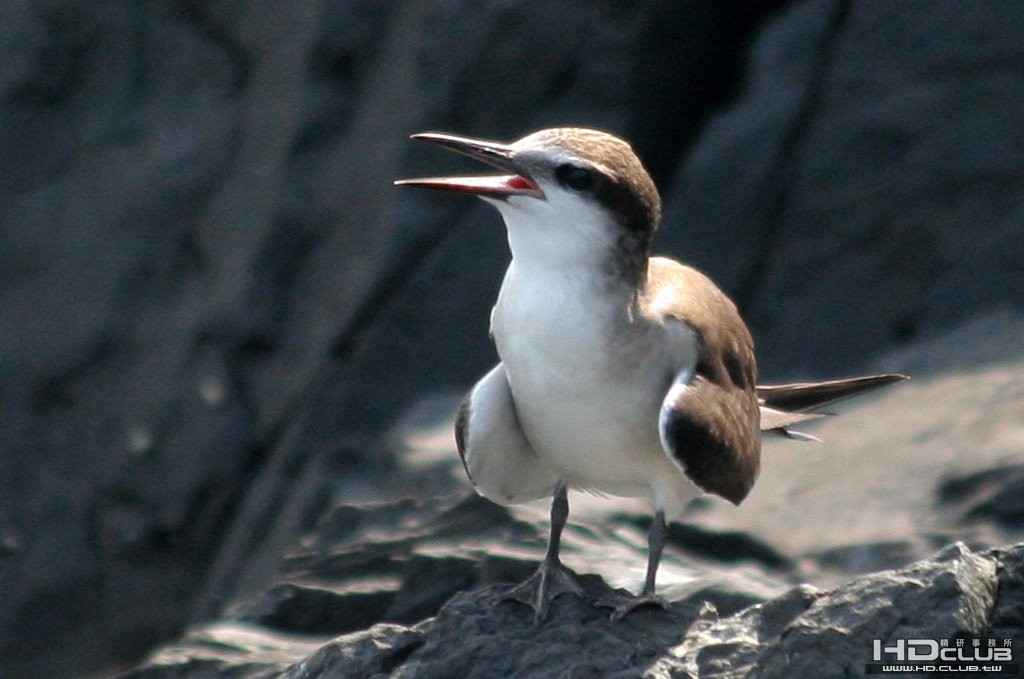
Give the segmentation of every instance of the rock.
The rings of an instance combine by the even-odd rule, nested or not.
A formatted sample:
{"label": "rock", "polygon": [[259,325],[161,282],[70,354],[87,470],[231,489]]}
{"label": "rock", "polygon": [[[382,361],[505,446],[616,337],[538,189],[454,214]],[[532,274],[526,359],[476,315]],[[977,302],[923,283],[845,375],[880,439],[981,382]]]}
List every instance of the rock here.
{"label": "rock", "polygon": [[1024,515],[1024,465],[1009,465],[1004,467],[996,467],[960,476],[951,477],[944,480],[938,489],[938,502],[959,507],[958,512],[962,521],[973,523],[989,521],[1011,528],[1019,524]]}
{"label": "rock", "polygon": [[[529,607],[499,599],[513,581],[529,574],[541,549],[542,524],[531,526],[477,497],[455,504],[434,502],[421,507],[405,502],[372,508],[339,507],[302,551],[290,557],[283,582],[331,582],[332,596],[301,595],[302,607],[276,587],[259,599],[237,605],[226,619],[192,630],[185,638],[156,652],[144,665],[123,675],[122,679],[213,676],[321,678],[350,677],[560,677],[565,676],[624,677],[730,677],[843,676],[863,673],[876,639],[889,647],[900,638],[952,639],[958,636],[1014,639],[1019,646],[1023,627],[1024,545],[978,552],[958,543],[907,567],[862,576],[825,591],[808,585],[780,586],[774,595],[729,611],[715,608],[704,594],[680,598],[667,610],[642,608],[616,623],[591,601],[612,591],[602,578],[592,573],[579,577],[590,601],[566,595],[555,600],[547,620],[538,626]],[[614,541],[594,549],[577,528],[567,534],[566,550],[593,569],[607,569]],[[440,564],[438,597],[419,608],[401,604]],[[391,604],[364,607],[369,590],[374,589]],[[366,626],[332,638],[328,636],[355,625]],[[697,577],[714,579],[713,568]]]}
{"label": "rock", "polygon": [[[989,115],[982,110],[1009,112],[1024,93],[1024,85],[1010,65],[1022,49],[1015,23],[979,4],[963,12],[960,7],[806,1],[794,3],[760,34],[752,49],[750,75],[735,104],[711,121],[678,171],[667,193],[665,243],[708,272],[736,297],[757,338],[763,375],[806,377],[864,370],[866,347],[892,347],[911,339],[930,337],[1003,305],[1022,308],[1024,278],[995,282],[1024,258],[1024,222],[1020,197],[1022,174],[1003,150],[1008,139],[1017,139],[1020,113]],[[1003,64],[992,68],[960,70],[950,66],[971,63]],[[1024,6],[1016,6],[1016,19],[1024,18]]]}
{"label": "rock", "polygon": [[[495,597],[532,573],[543,554],[546,534],[545,511],[534,507],[504,509],[473,494],[461,500],[401,501],[368,506],[338,506],[325,515],[316,529],[286,558],[279,581],[257,596],[229,607],[223,619],[191,631],[178,643],[161,650],[145,666],[126,676],[168,676],[195,668],[229,675],[235,668],[234,657],[247,666],[257,661],[245,648],[275,649],[265,667],[281,670],[282,658],[291,658],[293,676],[368,676],[397,668],[403,659],[422,645],[430,653],[440,653],[425,626],[435,615],[448,626],[494,630],[510,624],[523,631],[517,643],[525,648],[546,638],[561,647],[580,641],[572,629],[551,638],[529,624],[533,611],[515,602],[495,604]],[[677,637],[682,620],[715,610],[726,615],[783,593],[789,586],[785,574],[752,567],[744,569],[706,567],[701,578],[693,578],[694,567],[683,565],[680,554],[670,546],[666,551],[662,582],[679,603],[667,614],[673,625],[652,626],[652,617],[642,612],[620,637],[623,659],[645,657],[632,647],[643,637],[658,638],[661,645]],[[612,591],[598,573],[642,572],[646,558],[643,535],[629,519],[606,526],[574,521],[566,530],[562,549],[566,563],[588,572],[579,578],[593,599]],[[608,609],[597,609],[588,602],[564,598],[556,602],[556,615],[572,618],[576,627],[597,625],[613,636],[620,633],[609,623]],[[499,645],[481,649],[494,660],[495,673],[511,665],[519,653]],[[310,656],[307,645],[281,644],[280,636],[322,639],[323,648]],[[214,643],[232,649],[224,656],[210,650]],[[444,672],[445,659],[439,659],[428,672]],[[341,634],[346,641],[327,643],[331,636]],[[441,645],[450,645],[450,638],[436,638]],[[635,590],[639,585],[627,579],[624,583]],[[368,644],[380,647],[367,656]],[[484,620],[490,610],[496,617]]]}

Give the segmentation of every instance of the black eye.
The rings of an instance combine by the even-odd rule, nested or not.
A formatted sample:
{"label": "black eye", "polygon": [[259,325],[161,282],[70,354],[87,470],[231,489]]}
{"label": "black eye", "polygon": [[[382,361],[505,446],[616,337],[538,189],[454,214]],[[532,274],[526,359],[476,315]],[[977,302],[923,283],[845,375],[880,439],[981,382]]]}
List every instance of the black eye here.
{"label": "black eye", "polygon": [[555,178],[561,184],[575,191],[586,191],[593,187],[595,180],[594,173],[587,168],[566,163],[558,166],[555,170]]}

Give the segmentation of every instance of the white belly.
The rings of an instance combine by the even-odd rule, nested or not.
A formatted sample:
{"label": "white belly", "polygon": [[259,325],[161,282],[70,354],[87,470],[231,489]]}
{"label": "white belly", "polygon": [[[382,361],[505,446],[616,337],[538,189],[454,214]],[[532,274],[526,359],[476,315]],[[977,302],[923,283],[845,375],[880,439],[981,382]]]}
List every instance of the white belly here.
{"label": "white belly", "polygon": [[494,337],[509,380],[521,424],[532,446],[570,486],[629,496],[679,494],[658,489],[665,485],[689,488],[689,482],[663,452],[658,434],[658,411],[673,368],[667,352],[660,347],[656,328],[627,325],[625,310],[608,303],[598,281],[571,275],[528,275],[510,266],[491,320]]}

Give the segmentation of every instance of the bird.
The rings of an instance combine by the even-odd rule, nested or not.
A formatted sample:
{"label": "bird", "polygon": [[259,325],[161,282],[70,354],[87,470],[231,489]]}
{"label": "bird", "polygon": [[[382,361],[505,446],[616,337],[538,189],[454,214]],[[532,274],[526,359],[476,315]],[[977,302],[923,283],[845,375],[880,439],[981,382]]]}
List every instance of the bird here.
{"label": "bird", "polygon": [[817,440],[791,427],[822,416],[820,406],[908,378],[895,373],[795,384],[759,385],[753,338],[734,303],[707,275],[674,259],[651,255],[652,240],[661,220],[661,200],[654,182],[629,143],[606,131],[579,127],[541,129],[510,144],[437,132],[416,133],[410,138],[435,144],[497,168],[498,174],[396,180],[397,185],[450,191],[477,196],[496,208],[503,219],[511,258],[490,316],[490,332],[500,361],[469,390],[455,416],[455,439],[465,472],[478,494],[504,506],[550,498],[550,531],[546,552],[535,573],[502,597],[530,605],[538,622],[546,618],[553,599],[563,594],[586,597],[574,574],[560,561],[560,539],[569,515],[568,488],[613,496],[649,498],[653,506],[645,580],[637,596],[619,590],[596,603],[611,608],[615,620],[642,606],[669,606],[656,592],[656,575],[666,541],[667,523],[677,519],[694,497],[710,493],[737,505],[747,497],[759,473],[762,432],[802,440]]}

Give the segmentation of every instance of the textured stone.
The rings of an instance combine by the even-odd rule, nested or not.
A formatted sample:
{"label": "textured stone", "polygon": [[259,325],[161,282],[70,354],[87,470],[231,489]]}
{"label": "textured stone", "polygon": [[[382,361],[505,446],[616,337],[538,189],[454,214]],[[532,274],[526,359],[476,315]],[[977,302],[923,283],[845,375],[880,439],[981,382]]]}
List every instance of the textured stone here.
{"label": "textured stone", "polygon": [[1024,6],[939,6],[922,3],[854,3],[838,0],[797,2],[757,38],[747,85],[736,104],[708,126],[671,185],[665,225],[675,227],[680,251],[734,292],[754,329],[764,372],[770,375],[830,374],[864,369],[866,349],[938,334],[978,313],[1005,304],[1019,308],[1024,295],[1024,278],[1004,278],[1024,257],[1024,175],[1006,149],[1024,148],[1019,101],[1024,89],[1015,69],[1024,49],[1018,31]]}
{"label": "textured stone", "polygon": [[[502,582],[523,578],[540,552],[544,524],[517,520],[503,510],[489,511],[486,502],[475,498],[458,503],[394,504],[362,509],[340,507],[329,515],[338,518],[362,514],[356,525],[328,521],[285,568],[285,581],[301,576],[332,581],[336,595],[301,607],[306,615],[295,618],[296,604],[274,587],[259,599],[236,607],[232,617],[192,631],[183,640],[158,651],[147,663],[122,677],[262,676],[272,670],[275,676],[314,678],[355,677],[561,677],[565,676],[624,677],[762,677],[862,675],[876,639],[889,646],[899,639],[999,636],[1019,640],[1024,627],[1020,604],[1024,569],[1024,546],[975,552],[959,542],[904,568],[865,575],[827,590],[805,585],[778,588],[776,594],[726,612],[707,602],[724,591],[713,582],[720,567],[708,567],[698,579],[711,582],[700,595],[680,598],[668,609],[641,609],[616,622],[592,602],[612,592],[601,578],[590,573],[579,577],[587,597],[559,596],[544,623],[534,623],[532,609],[500,598],[510,587]],[[465,582],[450,585],[447,599],[423,608],[401,625],[392,609],[370,626],[327,640],[325,622],[346,619],[367,624],[358,600],[367,587],[351,564],[359,552],[382,573],[413,561],[418,573],[432,573],[448,561],[460,560]],[[577,559],[599,570],[607,567],[616,542],[592,543],[576,524],[566,535],[565,549]],[[406,574],[384,589],[398,593],[423,590],[423,579]],[[523,568],[499,570],[492,566],[503,552]],[[489,515],[486,522],[474,521],[481,513]],[[594,533],[607,529],[583,526]]]}

